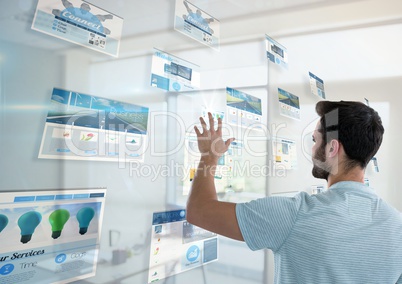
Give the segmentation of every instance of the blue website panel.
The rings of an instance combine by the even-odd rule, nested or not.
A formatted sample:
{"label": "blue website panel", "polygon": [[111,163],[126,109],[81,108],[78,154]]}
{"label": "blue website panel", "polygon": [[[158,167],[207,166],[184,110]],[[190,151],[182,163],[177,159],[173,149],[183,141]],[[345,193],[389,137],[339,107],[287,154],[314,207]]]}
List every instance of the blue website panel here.
{"label": "blue website panel", "polygon": [[218,260],[218,242],[216,234],[193,225],[186,221],[186,210],[172,210],[174,211],[159,212],[153,213],[151,243],[148,282],[151,283],[168,277],[200,266],[210,262]]}
{"label": "blue website panel", "polygon": [[[97,189],[45,190],[0,192],[0,283],[65,283],[95,275],[99,247],[106,189]],[[81,195],[81,199],[73,199],[73,195]]]}
{"label": "blue website panel", "polygon": [[[148,145],[147,141],[149,108],[119,101],[57,88],[54,88],[51,96],[50,105],[47,116],[38,158],[103,161],[111,161],[124,163],[131,160],[142,161]],[[73,198],[65,196],[56,196],[56,198]]]}
{"label": "blue website panel", "polygon": [[121,36],[123,25],[123,19],[109,12],[91,4],[80,0],[39,0],[37,6],[32,25],[32,29],[49,35],[58,38],[107,54],[116,57],[118,56]]}

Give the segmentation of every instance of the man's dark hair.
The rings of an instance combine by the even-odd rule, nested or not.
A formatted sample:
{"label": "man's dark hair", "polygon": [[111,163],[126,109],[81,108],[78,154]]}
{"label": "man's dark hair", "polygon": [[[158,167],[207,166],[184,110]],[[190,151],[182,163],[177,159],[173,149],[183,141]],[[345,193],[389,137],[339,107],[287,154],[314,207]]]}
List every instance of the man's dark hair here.
{"label": "man's dark hair", "polygon": [[321,101],[316,104],[316,111],[320,118],[321,129],[319,130],[323,136],[323,141],[327,143],[334,139],[338,140],[342,144],[349,161],[345,167],[348,169],[358,166],[365,168],[371,159],[377,152],[382,142],[384,130],[381,119],[377,112],[370,107],[360,102],[346,101],[333,102],[329,101]]}

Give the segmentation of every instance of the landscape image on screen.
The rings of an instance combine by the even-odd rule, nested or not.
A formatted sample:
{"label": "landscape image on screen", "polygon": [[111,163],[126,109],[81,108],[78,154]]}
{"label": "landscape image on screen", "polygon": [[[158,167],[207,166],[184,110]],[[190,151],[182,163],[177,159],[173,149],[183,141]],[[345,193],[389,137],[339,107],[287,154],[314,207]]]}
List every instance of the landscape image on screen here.
{"label": "landscape image on screen", "polygon": [[63,124],[87,127],[91,128],[102,129],[141,134],[146,134],[147,130],[148,114],[149,110],[148,108],[122,102],[65,90],[54,88],[51,99],[51,104],[46,121],[52,123]]}
{"label": "landscape image on screen", "polygon": [[280,103],[282,103],[298,109],[300,109],[299,99],[300,98],[296,96],[279,88],[278,89],[278,95]]}
{"label": "landscape image on screen", "polygon": [[240,91],[231,88],[227,88],[226,91],[226,95],[227,107],[231,107],[259,115],[262,115],[261,99],[255,97]]}

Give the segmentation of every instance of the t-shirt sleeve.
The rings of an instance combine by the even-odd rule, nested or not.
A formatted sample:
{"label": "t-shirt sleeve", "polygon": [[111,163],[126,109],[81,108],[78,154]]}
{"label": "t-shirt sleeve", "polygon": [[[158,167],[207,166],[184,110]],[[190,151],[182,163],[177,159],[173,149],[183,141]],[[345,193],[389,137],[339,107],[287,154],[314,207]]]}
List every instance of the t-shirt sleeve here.
{"label": "t-shirt sleeve", "polygon": [[402,275],[401,275],[396,284],[402,284]]}
{"label": "t-shirt sleeve", "polygon": [[297,218],[298,211],[300,207],[302,198],[299,194],[294,197],[268,197],[259,199],[246,203],[240,203],[236,205],[236,216],[243,238],[250,249],[255,250],[266,248],[273,250],[274,252],[280,248],[289,235]]}

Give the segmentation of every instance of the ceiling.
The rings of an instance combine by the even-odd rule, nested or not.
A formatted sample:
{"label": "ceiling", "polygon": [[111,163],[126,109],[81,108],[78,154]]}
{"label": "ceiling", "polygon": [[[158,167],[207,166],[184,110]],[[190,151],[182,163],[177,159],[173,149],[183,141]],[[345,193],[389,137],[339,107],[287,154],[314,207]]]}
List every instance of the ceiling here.
{"label": "ceiling", "polygon": [[[363,52],[362,64],[361,70],[353,70],[354,73],[359,72],[367,73],[367,66],[363,65],[367,57],[374,56],[379,66],[383,63],[392,63],[392,68],[387,68],[387,76],[402,76],[402,58],[399,48],[402,44],[402,0],[396,0],[208,0],[189,0],[194,4],[220,21],[221,44],[237,42],[262,38],[266,34],[278,38],[290,40],[301,36],[317,44],[333,40],[342,50],[340,54],[358,54]],[[173,29],[176,0],[87,0],[91,3],[123,18],[124,19],[120,57],[130,56],[137,54],[149,53],[154,46],[166,51],[183,50],[191,48],[199,48],[199,43],[190,40]],[[31,25],[38,0],[0,0],[0,40],[17,43],[58,52],[64,52],[76,49],[84,49],[73,44],[32,30]],[[352,42],[354,50],[352,49],[342,42]],[[95,52],[87,53],[94,57],[103,56]]]}
{"label": "ceiling", "polygon": [[[222,26],[226,23],[232,24],[235,22],[281,14],[297,11],[306,11],[316,9],[320,7],[328,7],[337,6],[343,3],[365,2],[361,0],[352,0],[348,1],[340,0],[272,0],[268,1],[260,0],[192,0],[191,3],[206,11],[220,21]],[[173,24],[175,4],[175,0],[90,0],[89,2],[123,18],[124,22],[122,38],[133,38],[153,34],[159,34],[168,32],[173,30]],[[56,41],[50,37],[31,30],[31,26],[37,3],[37,0],[0,0],[1,5],[0,16],[0,39],[2,40],[14,42],[47,49],[64,49],[73,45],[62,41]],[[220,36],[224,39],[227,35],[223,31]],[[249,28],[246,24],[243,28],[249,32]],[[382,0],[379,2],[387,2],[387,0]]]}
{"label": "ceiling", "polygon": [[[144,33],[155,32],[166,30],[173,28],[173,20],[175,0],[117,0],[113,1],[105,0],[91,0],[87,2],[91,3],[123,18],[124,22],[123,37],[133,36]],[[332,0],[291,0],[283,1],[275,0],[271,1],[255,0],[194,0],[190,2],[208,12],[216,18],[222,20],[230,18],[250,16],[257,13],[266,12],[280,9],[291,8],[320,3],[337,2]],[[28,32],[26,28],[30,28],[36,7],[37,0],[12,0],[14,1],[1,0],[0,23],[0,38],[4,40],[14,40],[18,42],[17,36],[13,38],[13,32]],[[21,42],[23,41],[19,36]]]}

